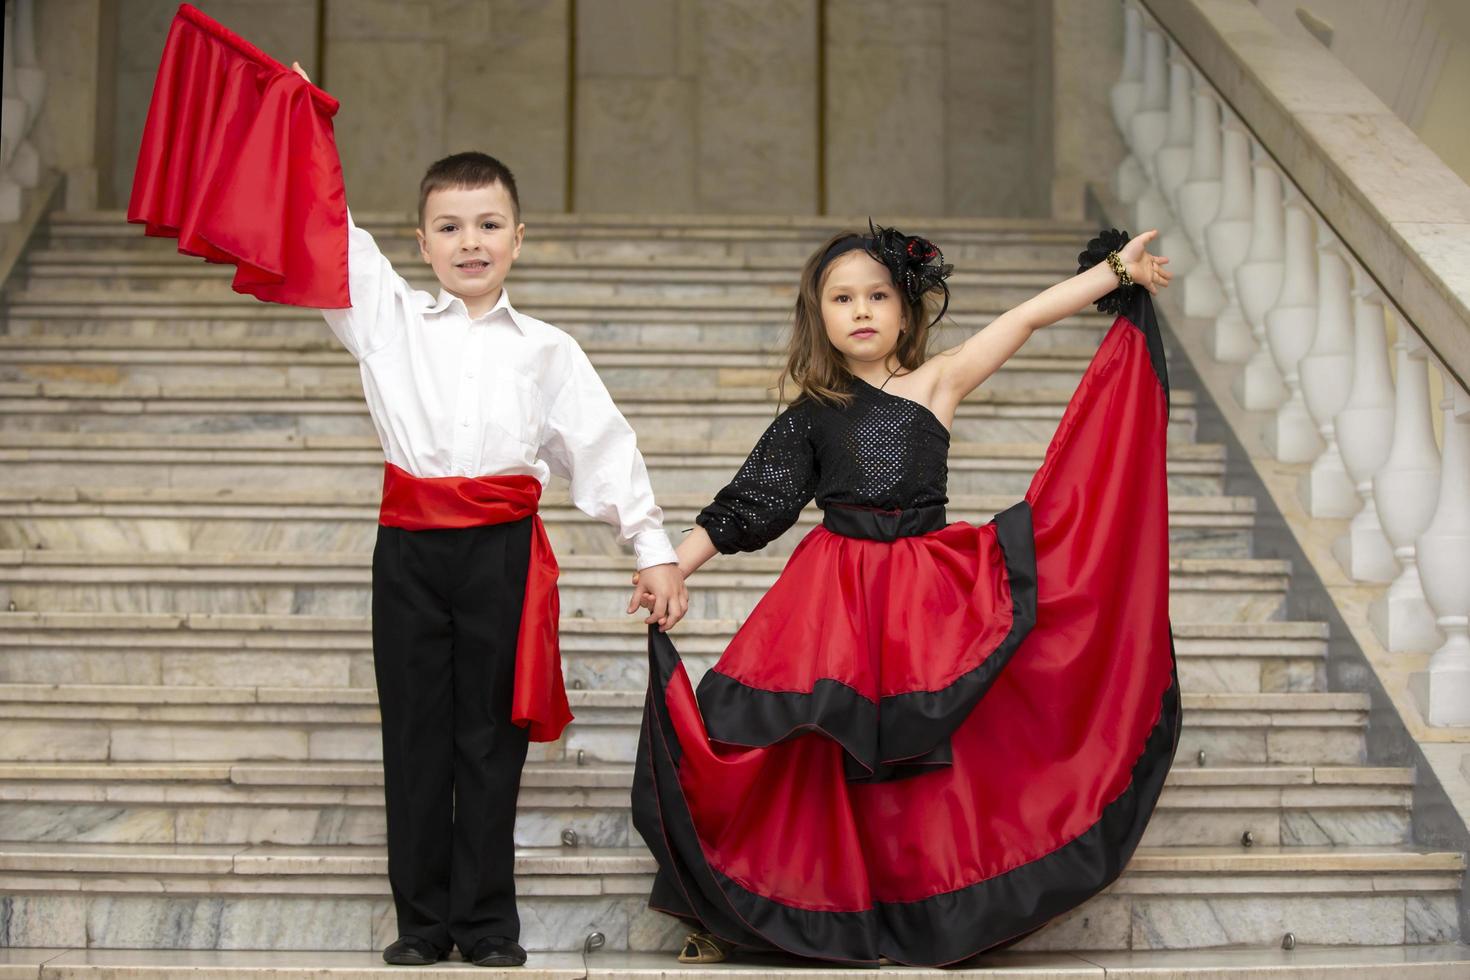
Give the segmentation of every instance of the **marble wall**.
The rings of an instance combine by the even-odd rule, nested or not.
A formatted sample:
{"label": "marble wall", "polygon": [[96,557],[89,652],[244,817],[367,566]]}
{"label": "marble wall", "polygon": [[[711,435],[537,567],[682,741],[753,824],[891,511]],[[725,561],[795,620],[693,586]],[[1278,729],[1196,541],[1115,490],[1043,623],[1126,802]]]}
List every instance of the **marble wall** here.
{"label": "marble wall", "polygon": [[[324,0],[325,65],[315,65],[318,8],[315,0],[200,0],[199,6],[284,61],[299,60],[343,102],[335,124],[351,203],[359,210],[408,210],[425,165],[450,152],[476,147],[499,156],[517,173],[526,212],[747,213],[1034,216],[1080,214],[1083,177],[1107,172],[1119,150],[1108,123],[1100,53],[1112,51],[1121,18],[1116,3],[1077,0]],[[97,199],[115,206],[126,201],[156,63],[176,0],[114,0],[116,66],[106,70],[115,80],[93,132],[113,127],[96,150],[105,167]],[[103,0],[58,0],[59,4],[96,6]]]}
{"label": "marble wall", "polygon": [[1051,113],[1036,117],[1051,128],[1047,143],[1050,155],[1050,213],[1057,218],[1080,220],[1084,217],[1085,185],[1113,172],[1126,154],[1108,105],[1108,92],[1121,71],[1122,47],[1122,23],[1119,5],[1091,0],[1051,0],[1050,43],[1039,46],[1038,62],[1048,65]]}
{"label": "marble wall", "polygon": [[63,173],[66,183],[65,207],[72,210],[94,208],[106,196],[113,176],[111,163],[114,144],[112,111],[100,111],[110,101],[115,73],[115,46],[108,42],[116,33],[116,8],[102,0],[50,0],[36,4],[37,60],[45,67],[47,94],[31,134],[44,165]]}
{"label": "marble wall", "polygon": [[602,212],[708,212],[811,213],[817,208],[817,113],[816,4],[811,0],[620,0],[616,3],[582,2],[577,7],[575,210]]}

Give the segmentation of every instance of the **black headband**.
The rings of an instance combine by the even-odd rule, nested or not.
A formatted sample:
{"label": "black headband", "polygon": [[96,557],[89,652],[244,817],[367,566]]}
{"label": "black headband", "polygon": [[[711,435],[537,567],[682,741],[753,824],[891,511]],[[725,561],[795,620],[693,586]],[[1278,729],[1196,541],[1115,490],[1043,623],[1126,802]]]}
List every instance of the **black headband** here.
{"label": "black headband", "polygon": [[839,239],[832,244],[823,255],[816,270],[816,279],[819,283],[828,265],[838,257],[848,252],[861,249],[873,256],[875,243],[873,238],[856,234],[852,234]]}

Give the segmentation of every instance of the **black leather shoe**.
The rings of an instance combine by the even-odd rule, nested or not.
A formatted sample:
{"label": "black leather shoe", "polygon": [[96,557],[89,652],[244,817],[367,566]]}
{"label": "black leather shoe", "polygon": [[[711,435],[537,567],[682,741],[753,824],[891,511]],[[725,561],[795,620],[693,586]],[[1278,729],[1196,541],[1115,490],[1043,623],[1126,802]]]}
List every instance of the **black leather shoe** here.
{"label": "black leather shoe", "polygon": [[490,967],[523,966],[527,959],[527,952],[514,940],[501,937],[490,936],[481,939],[475,943],[468,958],[475,966]]}
{"label": "black leather shoe", "polygon": [[390,965],[417,966],[430,965],[444,959],[448,953],[438,949],[427,941],[415,936],[402,936],[383,951],[382,959]]}

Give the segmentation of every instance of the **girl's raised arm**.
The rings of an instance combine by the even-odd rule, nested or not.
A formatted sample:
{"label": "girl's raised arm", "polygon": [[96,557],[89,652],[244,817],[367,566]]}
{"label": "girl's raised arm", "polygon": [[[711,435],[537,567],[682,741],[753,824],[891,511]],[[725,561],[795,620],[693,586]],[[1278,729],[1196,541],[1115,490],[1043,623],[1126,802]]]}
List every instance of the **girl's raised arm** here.
{"label": "girl's raised arm", "polygon": [[[1100,261],[1091,267],[1008,310],[962,343],[930,361],[939,373],[936,382],[936,400],[948,409],[959,403],[1004,364],[1036,330],[1082,311],[1119,286],[1119,278],[1107,262]],[[1159,233],[1151,230],[1131,239],[1118,253],[1131,280],[1153,294],[1168,285],[1172,275],[1163,268],[1169,258],[1150,255],[1145,248]]]}

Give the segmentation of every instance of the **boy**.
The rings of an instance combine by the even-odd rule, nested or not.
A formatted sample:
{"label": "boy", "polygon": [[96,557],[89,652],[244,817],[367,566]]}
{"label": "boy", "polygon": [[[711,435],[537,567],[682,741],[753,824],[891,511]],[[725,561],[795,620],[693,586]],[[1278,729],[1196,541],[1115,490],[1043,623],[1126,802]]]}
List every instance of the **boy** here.
{"label": "boy", "polygon": [[456,944],[466,960],[485,967],[523,965],[512,875],[515,805],[528,739],[553,740],[568,720],[556,651],[555,565],[534,508],[549,473],[569,477],[572,501],[585,512],[615,525],[634,544],[640,575],[629,613],[644,592],[653,594],[652,622],[670,629],[687,611],[687,595],[632,432],[574,338],[511,307],[502,283],[519,253],[524,233],[514,176],[500,161],[481,153],[460,153],[432,164],[420,185],[418,239],[420,254],[442,284],[437,297],[413,289],[397,275],[367,232],[349,224],[350,309],[322,311],[332,330],[360,363],[365,393],[388,463],[373,577],[373,645],[383,736],[389,870],[400,936],[382,955],[392,965],[424,965],[443,959]]}

